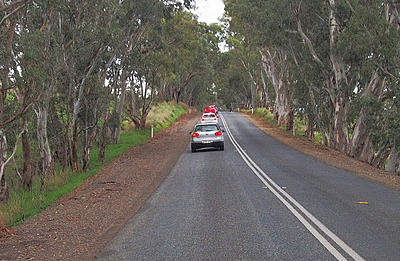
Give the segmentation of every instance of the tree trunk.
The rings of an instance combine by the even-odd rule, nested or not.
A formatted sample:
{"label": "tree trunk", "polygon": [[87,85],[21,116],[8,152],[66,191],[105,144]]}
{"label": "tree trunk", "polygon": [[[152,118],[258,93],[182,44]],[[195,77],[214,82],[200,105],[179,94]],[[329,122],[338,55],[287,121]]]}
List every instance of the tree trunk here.
{"label": "tree trunk", "polygon": [[4,130],[0,130],[0,203],[5,203],[8,201],[9,195],[9,191],[6,182],[4,170],[5,170],[5,166],[7,159],[7,142],[6,137],[3,131]]}
{"label": "tree trunk", "polygon": [[93,140],[94,142],[97,132],[97,127],[93,127],[89,135],[84,137],[85,140],[83,145],[82,160],[82,170],[85,172],[87,172],[89,168],[90,160],[90,155],[91,149],[93,145]]}
{"label": "tree trunk", "polygon": [[118,144],[120,138],[121,128],[121,122],[122,116],[125,100],[126,93],[127,79],[126,72],[124,71],[121,76],[121,91],[119,99],[119,102],[116,110],[117,116],[117,124],[115,130],[114,130],[112,139],[114,144]]}
{"label": "tree trunk", "polygon": [[271,104],[269,92],[267,86],[264,75],[263,71],[261,69],[260,75],[261,73],[261,78],[263,90],[263,94],[264,106],[268,109],[272,108],[271,107]]}
{"label": "tree trunk", "polygon": [[275,116],[276,119],[279,126],[286,126],[286,130],[288,131],[292,130],[294,122],[294,115],[293,111],[290,106],[287,93],[285,95],[283,88],[281,87],[282,89],[280,89],[279,93],[277,93],[274,106]]}
{"label": "tree trunk", "polygon": [[324,146],[329,146],[329,133],[328,135],[327,131],[323,131],[321,132],[322,136],[323,141],[322,139],[322,141]]}
{"label": "tree trunk", "polygon": [[380,169],[384,168],[384,166],[389,155],[390,151],[389,149],[388,151],[387,145],[383,145],[378,151],[372,161],[371,165],[377,168],[381,168]]}
{"label": "tree trunk", "polygon": [[[351,141],[351,145],[349,149],[349,155],[357,159],[365,161],[365,147],[368,146],[367,142],[369,134],[367,130],[367,127],[365,123],[367,118],[366,112],[366,108],[364,106],[361,110],[354,129]],[[377,71],[375,71],[372,75],[370,80],[368,84],[364,89],[362,96],[363,97],[373,96],[378,97],[382,95],[385,84],[385,80],[379,78]]]}
{"label": "tree trunk", "polygon": [[400,159],[398,152],[397,147],[398,146],[394,145],[393,146],[391,149],[387,165],[386,170],[387,171],[393,174],[395,174],[398,167],[399,167],[399,163]]}
{"label": "tree trunk", "polygon": [[305,136],[311,138],[312,140],[315,136],[314,131],[314,124],[315,126],[313,114],[309,113],[306,116],[306,127]]}
{"label": "tree trunk", "polygon": [[337,9],[336,11],[337,0],[329,0],[330,8],[329,22],[330,30],[330,58],[334,75],[333,79],[329,80],[328,88],[330,88],[331,96],[335,112],[334,117],[334,141],[332,145],[338,150],[343,152],[347,152],[349,141],[348,135],[347,120],[347,104],[348,100],[345,92],[341,91],[343,93],[338,97],[334,97],[337,92],[342,89],[341,85],[346,84],[347,86],[347,79],[345,71],[345,67],[343,60],[341,56],[335,53],[335,49],[338,38],[339,38],[340,30],[338,18],[336,16]]}
{"label": "tree trunk", "polygon": [[[31,151],[28,132],[26,128],[25,127],[25,131],[22,134],[21,138],[22,142],[23,160],[22,182],[24,188],[30,190],[32,189],[33,172],[31,156]],[[24,119],[24,126],[26,126],[26,119]]]}
{"label": "tree trunk", "polygon": [[334,128],[334,130],[335,148],[340,151],[343,152],[347,152],[347,150],[349,142],[348,136],[347,119],[347,100],[345,96],[345,94],[344,94],[336,101],[335,106]]}
{"label": "tree trunk", "polygon": [[147,117],[142,116],[140,121],[139,128],[141,129],[145,129],[146,119]]}
{"label": "tree trunk", "polygon": [[100,147],[99,154],[99,158],[102,163],[106,162],[105,161],[105,153],[108,142],[108,136],[109,124],[109,120],[110,112],[108,108],[104,117],[104,120],[102,128],[102,133]]}
{"label": "tree trunk", "polygon": [[282,71],[280,74],[276,71],[274,58],[272,56],[269,49],[265,47],[265,50],[260,52],[262,56],[262,63],[264,70],[266,74],[270,80],[274,88],[276,96],[275,98],[274,111],[275,118],[279,126],[286,126],[286,130],[290,131],[293,127],[294,116],[293,111],[290,104],[290,96],[287,84],[284,80],[284,78],[287,73],[285,69],[286,54],[281,54],[280,65]]}
{"label": "tree trunk", "polygon": [[181,93],[181,89],[179,88],[175,90],[174,93],[174,98],[177,104],[179,104]]}
{"label": "tree trunk", "polygon": [[368,136],[366,139],[360,155],[359,155],[358,159],[364,162],[371,164],[371,163],[373,159],[374,153],[374,147],[372,143],[369,138]]}
{"label": "tree trunk", "polygon": [[46,107],[39,107],[37,111],[36,110],[37,116],[37,135],[40,157],[40,168],[42,172],[41,175],[45,176],[46,177],[50,174],[52,174],[52,157],[48,138],[47,131],[48,112]]}
{"label": "tree trunk", "polygon": [[72,150],[70,146],[71,144],[69,137],[68,136],[68,131],[70,127],[67,124],[65,127],[65,132],[66,134],[64,138],[63,147],[63,159],[64,159],[62,163],[63,167],[63,172],[68,165],[72,168],[72,160],[71,162],[72,156],[71,152]]}
{"label": "tree trunk", "polygon": [[74,172],[78,172],[79,171],[79,167],[78,150],[78,138],[77,127],[75,124],[73,131],[71,145],[71,163],[72,169]]}

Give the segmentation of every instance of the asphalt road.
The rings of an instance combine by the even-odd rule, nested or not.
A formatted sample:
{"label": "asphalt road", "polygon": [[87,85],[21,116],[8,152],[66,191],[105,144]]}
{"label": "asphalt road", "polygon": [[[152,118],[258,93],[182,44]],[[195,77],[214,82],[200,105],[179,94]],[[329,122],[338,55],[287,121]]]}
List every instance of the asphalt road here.
{"label": "asphalt road", "polygon": [[207,150],[191,153],[189,145],[167,178],[139,212],[102,251],[97,257],[101,260],[364,260],[400,260],[400,192],[369,181],[342,170],[332,167],[299,152],[270,137],[237,113],[224,113],[220,123],[225,126],[225,151]]}

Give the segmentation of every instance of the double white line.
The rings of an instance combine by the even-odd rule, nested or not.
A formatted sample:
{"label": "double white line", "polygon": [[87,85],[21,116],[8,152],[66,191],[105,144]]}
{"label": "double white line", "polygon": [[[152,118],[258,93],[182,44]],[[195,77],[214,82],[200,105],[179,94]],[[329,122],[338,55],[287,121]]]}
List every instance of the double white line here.
{"label": "double white line", "polygon": [[[290,211],[323,246],[338,260],[348,260],[324,237],[326,236],[334,242],[345,252],[355,260],[365,260],[351,248],[310,213],[299,203],[271,179],[249,156],[241,147],[232,134],[222,114],[220,115],[227,134],[232,143],[240,155],[249,167],[254,173],[264,184]],[[315,226],[323,233],[321,233],[313,226]]]}

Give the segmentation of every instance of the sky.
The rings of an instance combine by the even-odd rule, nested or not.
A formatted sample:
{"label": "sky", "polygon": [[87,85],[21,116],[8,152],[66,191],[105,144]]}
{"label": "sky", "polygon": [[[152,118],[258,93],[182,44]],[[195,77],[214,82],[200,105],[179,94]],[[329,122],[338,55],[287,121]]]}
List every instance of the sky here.
{"label": "sky", "polygon": [[200,22],[204,22],[208,24],[214,23],[218,23],[218,19],[222,17],[224,12],[224,5],[223,0],[195,0],[197,9],[193,12],[200,18],[198,19]]}

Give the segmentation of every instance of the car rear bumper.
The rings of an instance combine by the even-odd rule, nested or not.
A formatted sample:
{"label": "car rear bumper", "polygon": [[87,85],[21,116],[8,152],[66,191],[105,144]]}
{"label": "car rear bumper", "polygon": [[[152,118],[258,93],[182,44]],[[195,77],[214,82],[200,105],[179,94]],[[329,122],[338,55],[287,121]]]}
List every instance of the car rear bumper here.
{"label": "car rear bumper", "polygon": [[201,121],[202,124],[218,124],[218,120],[204,120],[206,121]]}
{"label": "car rear bumper", "polygon": [[193,142],[191,143],[191,147],[195,149],[201,148],[214,147],[221,147],[225,144],[224,143],[223,141],[213,141],[208,143],[198,142]]}

